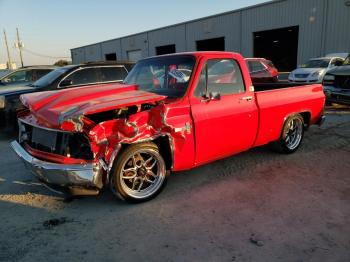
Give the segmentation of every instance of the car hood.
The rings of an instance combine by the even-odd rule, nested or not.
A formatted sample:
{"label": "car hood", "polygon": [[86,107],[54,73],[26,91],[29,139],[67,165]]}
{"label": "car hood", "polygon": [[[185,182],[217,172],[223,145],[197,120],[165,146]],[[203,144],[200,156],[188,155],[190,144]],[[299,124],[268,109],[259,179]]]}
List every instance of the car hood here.
{"label": "car hood", "polygon": [[344,76],[350,76],[350,65],[346,65],[348,66],[340,66],[332,69],[328,71],[328,74]]}
{"label": "car hood", "polygon": [[0,95],[8,95],[17,94],[23,93],[32,92],[36,89],[34,87],[27,85],[23,85],[23,84],[21,85],[0,85]]}
{"label": "car hood", "polygon": [[292,71],[293,74],[310,74],[314,73],[318,71],[325,71],[325,68],[299,68]]}
{"label": "car hood", "polygon": [[48,127],[55,128],[59,128],[63,122],[70,119],[74,119],[83,115],[88,115],[134,105],[140,105],[146,103],[151,103],[163,100],[165,100],[165,96],[160,95],[153,93],[140,90],[136,85],[112,84],[105,85],[87,86],[56,91],[39,92],[30,94],[22,95],[21,100],[24,106],[28,107],[39,123]]}

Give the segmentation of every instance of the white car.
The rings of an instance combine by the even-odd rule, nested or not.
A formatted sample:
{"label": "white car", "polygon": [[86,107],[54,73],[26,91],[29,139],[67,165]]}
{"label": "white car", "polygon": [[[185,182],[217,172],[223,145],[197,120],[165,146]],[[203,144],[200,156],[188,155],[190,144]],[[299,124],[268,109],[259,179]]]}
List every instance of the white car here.
{"label": "white car", "polygon": [[336,66],[341,66],[344,61],[344,59],[340,57],[322,57],[320,58],[313,58],[311,59],[300,67],[292,71],[289,75],[288,80],[291,82],[296,82],[317,83],[321,83],[326,72]]}

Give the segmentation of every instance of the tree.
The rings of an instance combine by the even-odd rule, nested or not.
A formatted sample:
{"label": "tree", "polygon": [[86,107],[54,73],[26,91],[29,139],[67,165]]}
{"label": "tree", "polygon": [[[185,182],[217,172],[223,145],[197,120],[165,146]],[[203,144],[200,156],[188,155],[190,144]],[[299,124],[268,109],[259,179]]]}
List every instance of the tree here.
{"label": "tree", "polygon": [[61,60],[63,59],[59,60],[53,64],[55,65],[53,66],[65,66],[69,64],[70,63],[66,60]]}

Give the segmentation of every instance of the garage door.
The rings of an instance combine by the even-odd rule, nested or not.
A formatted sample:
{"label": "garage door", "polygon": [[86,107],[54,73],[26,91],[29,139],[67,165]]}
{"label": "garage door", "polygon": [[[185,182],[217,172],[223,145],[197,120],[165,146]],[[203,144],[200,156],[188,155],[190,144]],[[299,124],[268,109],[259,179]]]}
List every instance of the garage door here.
{"label": "garage door", "polygon": [[132,50],[134,51],[129,51],[127,52],[128,58],[128,60],[136,62],[137,61],[141,59],[142,59],[142,51],[140,50]]}

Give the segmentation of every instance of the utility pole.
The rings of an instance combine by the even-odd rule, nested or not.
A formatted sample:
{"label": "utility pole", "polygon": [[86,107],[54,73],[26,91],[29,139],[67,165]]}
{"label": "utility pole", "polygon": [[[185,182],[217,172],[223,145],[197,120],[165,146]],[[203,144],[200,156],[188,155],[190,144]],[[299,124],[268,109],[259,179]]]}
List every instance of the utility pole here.
{"label": "utility pole", "polygon": [[22,52],[23,44],[20,40],[18,28],[16,28],[17,34],[17,46],[19,50],[21,63],[22,68],[24,65],[23,66],[23,61]]}
{"label": "utility pole", "polygon": [[7,51],[8,59],[8,68],[11,69],[12,69],[12,63],[11,59],[8,45],[7,38],[5,30],[4,31],[3,30],[4,34],[5,43]]}

